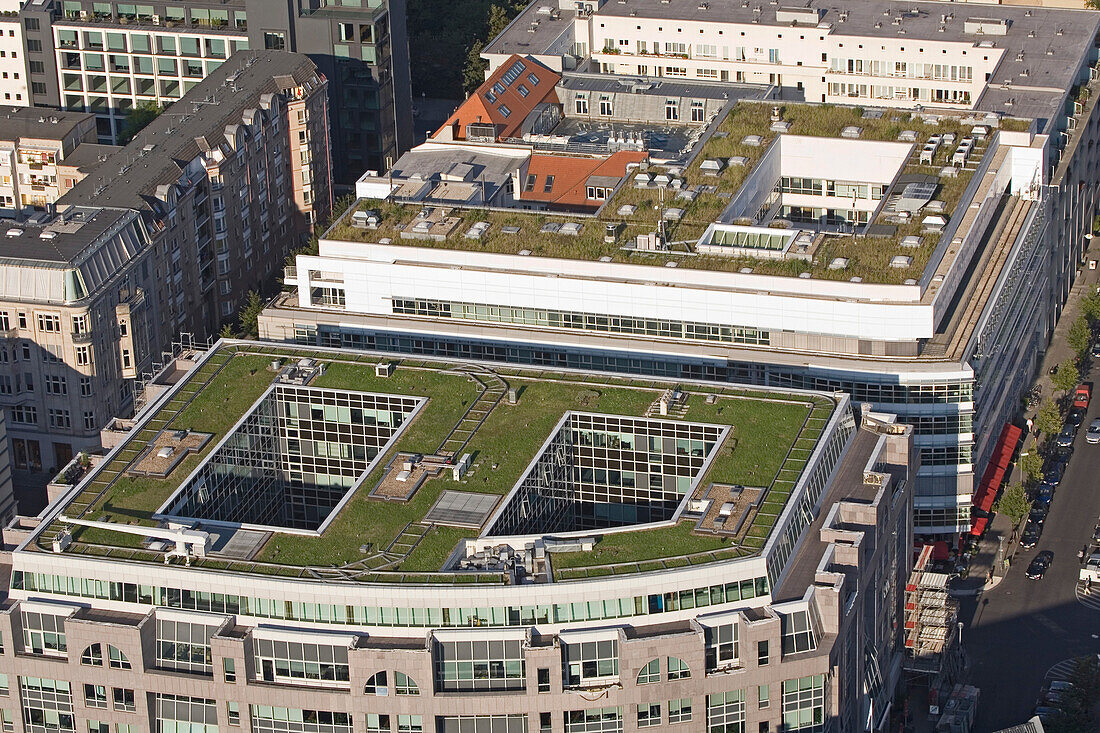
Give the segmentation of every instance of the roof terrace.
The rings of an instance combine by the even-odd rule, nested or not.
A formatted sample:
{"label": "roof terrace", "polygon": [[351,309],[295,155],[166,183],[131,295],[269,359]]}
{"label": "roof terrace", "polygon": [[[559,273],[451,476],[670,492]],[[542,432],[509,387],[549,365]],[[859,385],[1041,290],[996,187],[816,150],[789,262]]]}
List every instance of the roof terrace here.
{"label": "roof terrace", "polygon": [[[772,104],[742,101],[711,131],[685,169],[637,168],[606,193],[606,200],[594,215],[406,204],[396,201],[363,200],[328,230],[326,239],[583,260],[598,260],[710,270],[912,285],[920,279],[982,161],[995,131],[963,117],[804,104],[782,104],[777,125]],[[799,161],[774,162],[777,138],[785,132],[792,141],[827,137],[852,153],[863,141],[878,141],[863,153],[886,161],[877,167],[890,170],[886,180],[849,181],[821,178],[830,172],[792,173]],[[719,221],[731,227],[752,226],[774,229],[777,235],[799,236],[794,246],[751,248],[714,246],[712,224]],[[356,227],[352,217],[359,210],[378,213],[370,228]],[[741,204],[751,183],[750,200],[764,209],[747,218]],[[1002,119],[1002,129],[1027,130],[1031,121]],[[662,233],[664,244],[650,236]]]}
{"label": "roof terrace", "polygon": [[[124,441],[62,501],[26,550],[162,563],[170,547],[140,530],[170,522],[211,534],[205,555],[190,558],[191,566],[255,574],[365,582],[502,583],[504,573],[457,569],[457,543],[477,538],[490,545],[506,534],[566,538],[551,568],[558,579],[642,572],[756,555],[763,547],[837,406],[823,395],[771,392],[720,385],[673,384],[651,379],[398,358],[385,355],[240,342],[220,344],[153,407]],[[131,469],[166,430],[212,435],[162,476],[135,474]],[[306,357],[316,361],[306,378],[289,384],[272,363],[293,364]],[[569,501],[548,501],[536,484],[550,474],[561,478]],[[586,552],[581,538],[596,545]]]}

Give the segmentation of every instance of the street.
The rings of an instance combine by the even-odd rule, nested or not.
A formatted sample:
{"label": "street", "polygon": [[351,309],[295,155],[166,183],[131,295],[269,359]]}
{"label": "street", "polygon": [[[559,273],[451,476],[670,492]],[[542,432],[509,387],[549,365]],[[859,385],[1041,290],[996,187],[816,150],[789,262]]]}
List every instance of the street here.
{"label": "street", "polygon": [[[1085,443],[1085,427],[1100,414],[1100,399],[1094,396],[1075,442],[1074,454],[1055,494],[1039,543],[1029,551],[1017,550],[1011,569],[999,584],[981,596],[961,599],[960,618],[965,624],[962,642],[970,661],[970,682],[982,690],[976,731],[994,731],[1024,722],[1031,714],[1048,668],[1069,658],[1100,652],[1100,603],[1089,597],[1090,606],[1076,597],[1075,589],[1081,564],[1076,555],[1090,539],[1100,511],[1100,446]],[[1034,582],[1023,574],[1032,558],[1041,550],[1052,550],[1055,558],[1044,578]],[[1087,379],[1095,381],[1100,369],[1095,366]]]}

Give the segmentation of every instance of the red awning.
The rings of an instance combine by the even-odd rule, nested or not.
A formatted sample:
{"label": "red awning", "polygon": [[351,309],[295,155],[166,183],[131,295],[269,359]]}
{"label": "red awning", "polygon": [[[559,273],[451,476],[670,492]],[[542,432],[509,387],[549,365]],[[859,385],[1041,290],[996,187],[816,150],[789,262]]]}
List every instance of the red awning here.
{"label": "red awning", "polygon": [[939,541],[934,541],[933,543],[932,560],[947,560],[950,556],[950,548],[947,542],[941,540]]}
{"label": "red awning", "polygon": [[982,477],[972,497],[973,506],[985,512],[990,511],[1002,482],[1009,467],[1022,433],[1020,428],[1011,424],[1006,424],[1003,428]]}
{"label": "red awning", "polygon": [[972,519],[972,525],[971,534],[976,537],[979,536],[984,532],[988,522],[988,518],[982,517]]}

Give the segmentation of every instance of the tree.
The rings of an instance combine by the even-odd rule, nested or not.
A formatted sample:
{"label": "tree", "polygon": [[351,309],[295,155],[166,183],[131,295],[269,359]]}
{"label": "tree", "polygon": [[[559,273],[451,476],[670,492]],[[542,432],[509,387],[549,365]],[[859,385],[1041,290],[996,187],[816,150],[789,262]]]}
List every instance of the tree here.
{"label": "tree", "polygon": [[230,339],[235,338],[236,334],[232,324],[227,322],[222,327],[219,334],[220,338]]}
{"label": "tree", "polygon": [[248,298],[247,302],[240,312],[239,317],[240,330],[244,337],[249,338],[258,338],[258,317],[266,304],[259,292],[254,290],[248,292]]}
{"label": "tree", "polygon": [[355,202],[355,197],[349,194],[336,199],[326,220],[315,223],[310,240],[304,245],[289,252],[284,262],[284,267],[295,267],[297,255],[315,255],[319,253],[319,240],[333,223],[339,219]]}
{"label": "tree", "polygon": [[512,16],[502,7],[498,5],[493,5],[489,8],[488,21],[488,39],[492,40],[504,30],[510,22]]}
{"label": "tree", "polygon": [[479,40],[475,40],[468,51],[466,63],[463,69],[463,88],[467,95],[472,94],[485,80],[485,71],[488,67],[488,62],[480,57],[484,44]]}
{"label": "tree", "polygon": [[1057,406],[1051,399],[1045,399],[1039,407],[1034,423],[1036,429],[1045,434],[1052,435],[1060,431],[1062,424],[1062,418]]}
{"label": "tree", "polygon": [[1042,477],[1042,469],[1043,461],[1042,457],[1033,445],[1032,449],[1024,453],[1022,453],[1018,461],[1018,466],[1023,475],[1027,484],[1032,485],[1038,482]]}
{"label": "tree", "polygon": [[1072,391],[1079,383],[1081,379],[1081,374],[1076,364],[1076,359],[1070,358],[1058,365],[1057,369],[1052,377],[1052,381],[1055,387],[1066,393]]}
{"label": "tree", "polygon": [[1081,302],[1081,309],[1083,313],[1093,325],[1100,324],[1100,294],[1093,292],[1085,296]]}
{"label": "tree", "polygon": [[165,108],[152,101],[141,103],[130,110],[126,116],[123,127],[118,136],[118,145],[126,145],[146,126],[159,116]]}
{"label": "tree", "polygon": [[1100,0],[1085,0],[1084,7],[1088,9],[1100,10]]}
{"label": "tree", "polygon": [[1095,655],[1090,655],[1075,660],[1074,668],[1069,678],[1070,686],[1062,692],[1054,705],[1056,711],[1046,729],[1054,733],[1085,733],[1097,730],[1097,722],[1094,710],[1100,694],[1100,663]]}
{"label": "tree", "polygon": [[1011,520],[1014,526],[1019,524],[1023,517],[1027,515],[1030,510],[1030,504],[1023,486],[1017,482],[1005,488],[994,506],[994,511],[1005,516]]}
{"label": "tree", "polygon": [[1079,357],[1086,355],[1091,345],[1092,337],[1091,329],[1087,315],[1082,314],[1074,321],[1069,330],[1067,337],[1067,343]]}

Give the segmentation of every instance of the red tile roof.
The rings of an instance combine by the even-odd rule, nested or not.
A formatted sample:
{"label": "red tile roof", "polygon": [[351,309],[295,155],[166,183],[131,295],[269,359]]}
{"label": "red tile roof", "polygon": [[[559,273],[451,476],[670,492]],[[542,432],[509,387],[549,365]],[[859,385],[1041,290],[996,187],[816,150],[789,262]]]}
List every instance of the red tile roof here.
{"label": "red tile roof", "polygon": [[[583,207],[595,209],[603,203],[603,199],[588,199],[586,194],[587,182],[593,176],[621,179],[626,173],[628,164],[645,161],[648,156],[645,152],[619,151],[605,158],[590,158],[532,154],[527,168],[526,179],[520,181],[519,200],[544,202],[553,207],[574,208]],[[614,188],[613,184],[600,187]],[[529,185],[533,177],[533,186]]]}
{"label": "red tile roof", "polygon": [[467,125],[478,122],[495,125],[497,139],[521,136],[521,127],[526,117],[541,103],[559,104],[555,87],[562,76],[532,59],[513,54],[465,101],[432,137],[437,138],[450,127],[453,140],[466,140]]}

